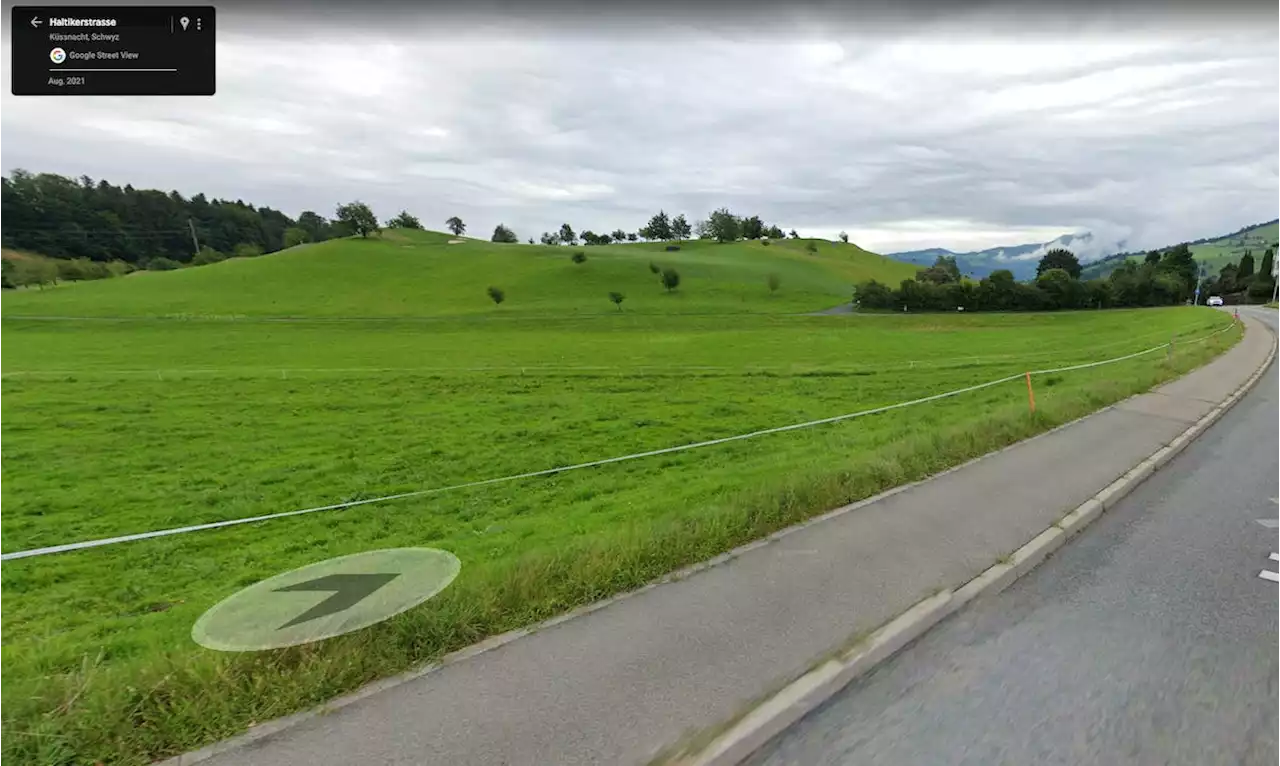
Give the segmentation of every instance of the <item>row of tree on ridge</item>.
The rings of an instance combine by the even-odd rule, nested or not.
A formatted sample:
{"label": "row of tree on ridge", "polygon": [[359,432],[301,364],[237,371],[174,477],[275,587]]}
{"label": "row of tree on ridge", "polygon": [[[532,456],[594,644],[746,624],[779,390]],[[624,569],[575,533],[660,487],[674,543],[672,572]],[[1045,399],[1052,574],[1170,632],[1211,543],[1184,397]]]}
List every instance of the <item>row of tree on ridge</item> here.
{"label": "row of tree on ridge", "polygon": [[1064,248],[1051,249],[1038,261],[1036,278],[1029,282],[1018,283],[1010,270],[997,270],[977,281],[962,277],[954,256],[940,256],[932,267],[919,270],[914,278],[902,281],[897,288],[872,280],[859,284],[852,299],[857,308],[903,311],[1039,311],[1066,309],[1137,307],[1172,305],[1197,301],[1203,305],[1209,295],[1218,293],[1228,278],[1239,280],[1238,273],[1250,272],[1249,295],[1255,299],[1270,297],[1276,280],[1270,275],[1275,252],[1268,248],[1256,273],[1252,272],[1252,254],[1246,254],[1247,263],[1226,266],[1218,280],[1205,280],[1186,242],[1164,251],[1150,251],[1142,261],[1125,261],[1106,278],[1081,280],[1082,266],[1074,254]]}

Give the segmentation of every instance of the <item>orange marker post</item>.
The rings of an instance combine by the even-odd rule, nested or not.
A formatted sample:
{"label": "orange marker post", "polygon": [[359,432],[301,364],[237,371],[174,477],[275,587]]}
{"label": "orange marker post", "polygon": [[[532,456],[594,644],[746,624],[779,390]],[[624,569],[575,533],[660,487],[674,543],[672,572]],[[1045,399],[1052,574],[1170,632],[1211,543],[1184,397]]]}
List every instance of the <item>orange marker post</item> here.
{"label": "orange marker post", "polygon": [[1035,402],[1030,373],[1029,371],[1025,373],[1025,377],[1027,386],[1029,401],[1030,412],[1034,415],[1035,409]]}

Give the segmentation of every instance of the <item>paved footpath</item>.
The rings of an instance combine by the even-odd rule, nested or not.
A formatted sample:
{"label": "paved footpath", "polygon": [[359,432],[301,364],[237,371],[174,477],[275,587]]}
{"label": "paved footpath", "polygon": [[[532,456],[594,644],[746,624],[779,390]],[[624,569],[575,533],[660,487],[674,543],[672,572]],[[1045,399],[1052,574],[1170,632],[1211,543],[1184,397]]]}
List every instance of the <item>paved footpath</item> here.
{"label": "paved footpath", "polygon": [[1268,556],[1277,551],[1277,374],[1274,365],[1251,392],[1179,455],[1044,564],[1005,591],[955,615],[868,676],[853,683],[757,754],[752,763],[768,766],[898,766],[902,764],[1128,766],[1189,763],[1198,766],[1274,766],[1280,754],[1277,744],[1277,584],[1259,575],[1280,569]]}
{"label": "paved footpath", "polygon": [[643,764],[689,731],[718,723],[808,668],[821,654],[885,623],[939,588],[959,586],[1033,537],[1166,444],[1229,395],[1261,366],[1276,338],[1259,320],[1248,318],[1245,340],[1210,365],[1166,386],[943,475],[796,529],[687,577],[640,592],[356,700],[244,744],[220,747],[207,763],[222,766],[465,764]]}

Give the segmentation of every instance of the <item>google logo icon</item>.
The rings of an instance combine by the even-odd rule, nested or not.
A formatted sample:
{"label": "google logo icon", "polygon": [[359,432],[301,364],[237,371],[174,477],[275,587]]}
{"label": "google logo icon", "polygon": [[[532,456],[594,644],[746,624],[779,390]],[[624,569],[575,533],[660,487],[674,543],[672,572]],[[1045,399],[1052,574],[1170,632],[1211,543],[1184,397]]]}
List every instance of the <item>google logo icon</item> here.
{"label": "google logo icon", "polygon": [[55,47],[49,54],[51,61],[56,64],[62,64],[66,59],[66,53],[61,47]]}

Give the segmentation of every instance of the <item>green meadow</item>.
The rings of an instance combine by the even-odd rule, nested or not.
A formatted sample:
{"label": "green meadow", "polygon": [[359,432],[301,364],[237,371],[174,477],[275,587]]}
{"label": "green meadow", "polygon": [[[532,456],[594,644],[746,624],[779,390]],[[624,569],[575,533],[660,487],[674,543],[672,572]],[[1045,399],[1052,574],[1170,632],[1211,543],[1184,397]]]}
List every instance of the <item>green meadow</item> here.
{"label": "green meadow", "polygon": [[[1061,424],[1197,367],[1239,340],[1228,316],[1202,307],[1019,314],[812,315],[847,301],[852,284],[871,277],[895,284],[915,270],[852,246],[825,242],[685,243],[677,253],[647,244],[576,248],[449,242],[444,234],[396,231],[371,241],[341,240],[207,266],[5,294],[3,308],[4,512],[0,519],[4,552],[438,488],[723,437],[903,402],[1033,370],[1120,357],[1174,340],[1174,346],[1110,365],[1037,376],[1034,416],[1021,379],[925,404],[821,426],[572,471],[221,529],[4,562],[3,758],[6,764],[146,763],[215,741],[500,633],[631,588],[832,508],[925,476]],[[193,622],[216,602],[263,578],[336,555],[404,545],[443,548],[460,557],[462,573],[439,597],[376,626],[309,646],[230,655],[203,649],[189,638]],[[681,272],[675,291],[661,286],[649,263]],[[506,293],[500,306],[485,294],[491,285]],[[607,294],[624,293],[620,311]]]}

